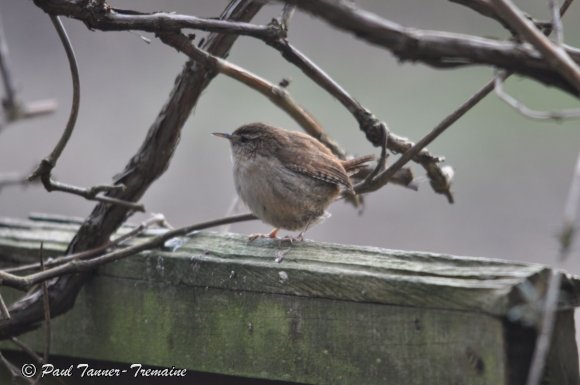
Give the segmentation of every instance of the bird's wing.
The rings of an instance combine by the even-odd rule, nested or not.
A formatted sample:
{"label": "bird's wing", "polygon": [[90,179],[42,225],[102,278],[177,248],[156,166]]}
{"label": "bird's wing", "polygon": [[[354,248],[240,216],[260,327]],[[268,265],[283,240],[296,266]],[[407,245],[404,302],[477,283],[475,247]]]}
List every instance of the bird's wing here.
{"label": "bird's wing", "polygon": [[330,183],[343,186],[351,191],[352,187],[346,171],[339,159],[330,152],[327,148],[317,141],[309,136],[299,133],[302,135],[293,135],[288,137],[287,145],[280,148],[280,158],[286,160],[284,163],[287,168],[295,172],[320,180]]}

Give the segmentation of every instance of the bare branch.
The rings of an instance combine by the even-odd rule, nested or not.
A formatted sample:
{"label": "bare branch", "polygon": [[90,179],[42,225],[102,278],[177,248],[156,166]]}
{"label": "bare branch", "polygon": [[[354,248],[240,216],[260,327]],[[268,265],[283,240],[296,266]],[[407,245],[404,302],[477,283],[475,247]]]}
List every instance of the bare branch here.
{"label": "bare branch", "polygon": [[558,111],[539,111],[528,108],[527,106],[507,93],[503,87],[503,83],[506,76],[500,72],[496,73],[494,81],[494,88],[497,96],[507,104],[519,112],[523,115],[533,119],[546,120],[550,119],[553,120],[560,120],[570,118],[576,118],[580,117],[580,109],[573,109]]}
{"label": "bare branch", "polygon": [[12,110],[16,109],[17,104],[16,97],[16,91],[15,87],[8,62],[8,46],[6,41],[1,19],[0,20],[0,72],[4,86],[5,92],[5,98],[2,100],[3,104],[3,108],[7,110]]}
{"label": "bare branch", "polygon": [[[308,11],[338,27],[351,31],[359,37],[388,49],[402,60],[420,61],[426,64],[443,68],[481,64],[491,65],[531,77],[546,84],[556,86],[577,96],[580,91],[543,61],[539,52],[527,46],[515,42],[501,41],[474,36],[435,31],[429,31],[407,28],[339,0],[287,0],[286,2],[297,6]],[[126,20],[135,20],[130,28],[158,32],[175,32],[180,28],[185,28],[184,24],[180,24],[176,21],[187,16],[152,14],[146,16],[123,14],[123,11],[110,8],[97,8],[89,6],[91,12],[87,12],[86,3],[80,0],[61,0],[55,1],[35,0],[36,4],[48,12],[65,15],[83,20],[90,28],[106,30],[116,30],[127,29]],[[251,33],[237,25],[229,27],[227,23],[217,26],[197,18],[199,22],[197,26],[192,23],[186,27],[203,28],[207,30],[218,30],[224,33],[244,34],[267,41],[284,32],[282,28],[277,31]],[[576,62],[580,62],[580,55],[570,53]],[[177,19],[172,25],[166,20]],[[99,17],[88,18],[88,13]],[[261,27],[264,31],[269,27]]]}
{"label": "bare branch", "polygon": [[[359,122],[359,125],[366,128],[365,133],[367,133],[367,137],[376,145],[381,145],[379,144],[385,140],[381,138],[383,137],[385,128],[384,124],[379,121],[369,112],[365,110],[361,106],[355,107],[351,105],[349,109],[354,115],[356,110],[357,111],[355,116]],[[424,166],[427,170],[429,175],[434,175],[432,183],[435,187],[436,191],[443,191],[449,198],[450,194],[448,190],[448,182],[445,176],[446,175],[437,164],[438,158],[431,156],[430,163],[425,162]],[[391,31],[394,38],[406,39],[410,42],[414,38],[422,38],[426,36],[429,37],[430,32],[425,32],[407,29],[394,25],[388,25],[388,27],[393,27]],[[507,43],[510,47],[510,52],[517,51],[519,54],[523,52],[524,56],[527,55],[534,61],[534,66],[540,65],[541,60],[538,60],[538,55],[530,51],[529,48],[526,52],[527,47],[519,46],[511,42]],[[413,144],[403,138],[402,139],[394,135],[388,143],[393,147],[398,148],[398,152],[403,152],[408,150]],[[268,35],[264,34],[259,36],[254,36],[262,39],[269,43],[269,44],[274,41],[283,41],[285,36],[284,31],[273,33]],[[315,138],[322,131],[313,129],[316,125],[308,121],[311,119],[307,119],[300,124],[311,128],[310,132],[314,132]],[[451,66],[460,64],[461,60],[451,59],[445,63],[442,60],[439,64],[443,66]],[[360,11],[352,7],[347,7],[349,11],[354,11],[355,16],[369,16],[364,11]],[[326,1],[318,1],[316,7],[325,6],[332,6],[331,1]],[[339,101],[341,97],[346,97],[346,100],[350,99],[349,95],[345,92],[341,94],[340,90],[335,94],[339,96]],[[114,23],[114,12],[111,15],[104,15],[110,23]],[[412,49],[416,50],[418,45],[422,49],[425,45],[421,43],[416,46],[414,44]],[[474,41],[475,45],[480,44],[482,39],[479,38]],[[466,38],[462,35],[454,35],[451,37]],[[485,41],[485,44],[494,44],[498,42]],[[401,35],[407,32],[407,36],[397,36],[397,32]],[[299,120],[302,114],[299,110],[297,113]],[[372,18],[371,22],[382,19],[377,18]],[[276,31],[276,24],[271,24],[274,28],[271,29]],[[445,36],[439,36],[444,40],[448,37],[447,35]],[[353,102],[348,101],[342,103],[346,105]],[[239,27],[235,26],[230,30],[232,31]],[[425,161],[425,153],[423,150],[423,158]],[[333,4],[338,8],[342,5]],[[97,29],[103,26],[96,25]],[[383,24],[389,24],[385,20]],[[434,55],[429,53],[430,58]],[[339,150],[338,146],[333,149]],[[507,52],[507,50],[502,51],[500,48],[501,52]],[[323,79],[319,84],[324,83]],[[452,42],[447,39],[447,43]],[[399,47],[404,47],[404,45],[399,45]],[[294,3],[299,3],[299,1],[295,1]],[[465,43],[465,39],[463,40],[459,39]],[[322,139],[323,143],[325,140],[323,137]],[[76,16],[81,17],[78,13]],[[514,61],[510,59],[510,63]],[[308,8],[305,4],[304,7]],[[72,12],[69,9],[68,12]],[[296,113],[295,111],[291,113]]]}
{"label": "bare branch", "polygon": [[7,359],[4,356],[0,351],[0,360],[3,363],[10,373],[13,379],[13,381],[18,378],[25,378],[25,381],[29,384],[33,384],[34,380],[30,378],[23,377],[21,374],[21,370],[12,363]]}
{"label": "bare branch", "polygon": [[[285,39],[266,40],[267,44],[279,51],[286,60],[295,65],[307,76],[341,103],[355,118],[371,143],[376,146],[381,146],[385,141],[388,130],[385,124],[381,122],[365,108],[341,86],[324,71]],[[341,157],[344,157],[344,152]]]}
{"label": "bare branch", "polygon": [[[50,319],[51,321],[50,310],[50,300],[47,283],[42,281],[43,299],[44,316],[45,334],[45,339],[43,355],[43,362],[47,363],[49,358],[51,337],[51,326]],[[40,258],[41,271],[45,271],[44,260],[44,245],[41,241],[40,247],[39,260]]]}
{"label": "bare branch", "polygon": [[563,26],[561,20],[560,13],[557,0],[550,0],[548,1],[550,9],[552,16],[552,23],[555,41],[558,46],[562,46],[564,41],[563,34]]}
{"label": "bare branch", "polygon": [[124,206],[139,212],[145,212],[145,208],[143,204],[136,203],[115,198],[108,196],[96,195],[102,192],[113,192],[122,191],[125,189],[124,185],[99,185],[88,188],[84,188],[62,183],[54,180],[51,177],[50,166],[43,160],[38,171],[40,172],[39,176],[43,185],[48,192],[59,191],[68,193],[80,196],[88,200],[98,201],[104,203],[114,204]]}
{"label": "bare branch", "polygon": [[510,31],[513,35],[515,32],[509,24],[505,20],[501,13],[498,13],[489,0],[450,0],[451,2],[463,5],[486,17],[493,19],[500,23],[503,27]]}
{"label": "bare branch", "polygon": [[[447,117],[426,136],[414,146],[409,145],[404,155],[395,162],[391,167],[380,174],[372,181],[364,181],[354,187],[356,192],[359,193],[374,191],[380,188],[385,184],[389,182],[389,178],[401,167],[408,162],[415,153],[420,154],[427,145],[451,125],[482,100],[494,89],[495,79],[492,79],[472,96]],[[432,180],[437,180],[440,185],[431,186],[434,188],[441,188],[442,192],[449,188],[449,183],[453,175],[452,169],[446,168],[442,169],[428,169],[428,173],[431,172],[435,174]],[[560,15],[564,15],[571,3],[571,0],[565,2],[560,9]],[[506,79],[513,73],[507,72],[502,75],[502,80]],[[548,29],[546,33],[551,32]]]}
{"label": "bare branch", "polygon": [[90,259],[72,259],[65,263],[46,270],[31,274],[27,276],[21,277],[8,273],[4,271],[0,271],[0,283],[3,285],[16,288],[27,288],[50,279],[71,273],[91,270],[101,265],[145,251],[163,246],[165,242],[173,238],[186,235],[192,232],[222,225],[258,219],[252,214],[242,214],[240,215],[232,216],[195,224],[173,230],[170,230],[163,234],[152,238],[146,241]]}
{"label": "bare branch", "polygon": [[279,22],[282,27],[284,31],[287,31],[289,22],[295,11],[295,6],[293,6],[289,4],[284,4],[282,14],[279,20]]}
{"label": "bare branch", "polygon": [[71,109],[65,129],[61,137],[50,154],[45,158],[41,162],[29,178],[30,182],[39,178],[48,192],[59,191],[81,196],[88,200],[93,200],[112,204],[123,205],[137,211],[144,211],[143,205],[106,196],[97,196],[98,193],[106,191],[108,192],[123,189],[123,186],[97,186],[87,189],[82,188],[58,182],[51,178],[52,171],[69,140],[73,132],[77,120],[80,100],[80,79],[74,51],[63,25],[58,16],[51,15],[50,18],[57,32],[65,50],[68,59],[71,72],[73,87],[73,97]]}
{"label": "bare branch", "polygon": [[342,153],[338,145],[327,136],[321,126],[311,114],[296,103],[287,90],[264,79],[240,67],[225,60],[212,55],[196,47],[190,41],[186,36],[180,33],[160,33],[159,37],[165,43],[208,67],[212,70],[217,71],[246,85],[267,97],[270,101],[290,115],[304,130],[321,142],[335,153]]}
{"label": "bare branch", "polygon": [[[394,152],[400,153],[409,148],[413,143],[406,139],[388,131],[386,124],[377,118],[363,106],[323,70],[285,39],[274,39],[266,43],[279,51],[285,59],[292,63],[302,70],[304,74],[335,98],[350,112],[357,121],[361,130],[365,133],[367,139],[375,146],[383,147],[386,143],[387,147]],[[429,163],[438,168],[439,157],[432,155],[426,151],[414,160],[427,168]],[[392,181],[398,184],[409,187],[413,178],[408,178],[409,171],[407,170],[402,173],[395,173]],[[368,183],[368,176],[382,168],[381,164],[384,160],[383,151],[381,151],[381,157],[374,172],[368,171],[366,179]],[[339,152],[334,151],[336,155],[344,159],[346,154],[338,148]]]}
{"label": "bare branch", "polygon": [[[436,31],[430,31],[406,28],[372,13],[357,8],[353,4],[338,0],[284,0],[305,10],[339,28],[344,29],[369,42],[388,49],[401,60],[419,61],[436,67],[445,68],[478,64],[491,65],[518,73],[535,79],[549,85],[554,85],[576,96],[580,95],[580,92],[576,86],[545,62],[538,51],[526,45],[514,42],[500,41],[467,35]],[[570,52],[576,62],[580,62],[580,57]]]}
{"label": "bare branch", "polygon": [[521,37],[533,45],[542,55],[551,68],[559,72],[575,89],[577,95],[580,91],[580,70],[574,61],[562,47],[555,45],[527,19],[523,15],[519,9],[515,6],[511,0],[490,0],[507,21],[518,33]]}
{"label": "bare branch", "polygon": [[209,18],[202,18],[194,16],[162,12],[146,13],[116,9],[106,4],[98,4],[94,2],[88,2],[81,0],[33,0],[36,5],[51,14],[56,14],[70,17],[80,20],[90,29],[96,29],[106,31],[113,31],[136,30],[154,33],[167,32],[176,32],[182,29],[195,29],[219,33],[226,33],[253,37],[263,39],[269,39],[278,35],[281,30],[267,25],[258,25],[240,21]]}
{"label": "bare branch", "polygon": [[550,345],[553,332],[562,275],[560,271],[570,252],[573,243],[576,230],[576,219],[580,197],[580,154],[579,154],[567,199],[563,219],[563,227],[559,238],[560,246],[555,265],[551,270],[551,274],[545,298],[543,310],[543,317],[538,335],[534,352],[530,366],[530,371],[528,375],[527,385],[539,385],[542,377],[547,356],[550,349]]}
{"label": "bare branch", "polygon": [[3,298],[1,294],[0,295],[0,320],[5,319],[9,319],[11,318],[10,313]]}
{"label": "bare branch", "polygon": [[560,235],[560,242],[561,246],[559,258],[557,259],[563,262],[568,256],[570,252],[576,229],[575,225],[578,209],[578,205],[580,201],[580,156],[579,154],[571,186],[569,191],[568,198],[565,208],[563,222],[564,223],[562,231]]}
{"label": "bare branch", "polygon": [[41,176],[41,170],[45,169],[48,165],[50,168],[48,175],[50,175],[50,170],[55,167],[57,161],[67,144],[73,132],[78,114],[80,99],[80,81],[78,69],[74,51],[70,43],[70,41],[59,17],[51,15],[50,18],[58,34],[66,53],[72,77],[73,89],[72,104],[69,118],[62,136],[50,154],[42,162],[33,173],[30,179],[34,179]]}
{"label": "bare branch", "polygon": [[[264,95],[273,103],[287,113],[309,134],[318,140],[322,143],[338,156],[342,158],[346,157],[345,152],[327,135],[322,127],[310,113],[296,103],[296,102],[285,88],[274,84],[232,63],[214,56],[194,46],[185,35],[176,33],[160,33],[159,36],[162,41],[168,45],[173,47],[193,59],[211,68],[246,85]],[[402,178],[401,174],[397,174],[396,183],[408,186],[411,181],[407,178]],[[382,139],[385,140],[384,134]],[[328,78],[332,83],[332,79]]]}
{"label": "bare branch", "polygon": [[0,73],[5,91],[5,96],[2,101],[3,114],[0,120],[0,131],[3,127],[3,123],[9,123],[21,119],[30,118],[54,112],[56,109],[56,102],[53,100],[42,100],[33,102],[25,103],[19,100],[14,83],[13,77],[10,68],[8,56],[8,47],[2,26],[2,22],[0,18]]}
{"label": "bare branch", "polygon": [[374,169],[360,182],[355,185],[353,190],[359,194],[365,191],[372,186],[375,177],[381,172],[385,170],[386,161],[388,156],[386,149],[386,140],[385,143],[381,148],[381,153],[376,165]]}
{"label": "bare branch", "polygon": [[[517,35],[517,33],[509,23],[505,19],[504,15],[496,10],[490,0],[448,0],[451,2],[463,5],[486,17],[488,17],[497,21],[513,35]],[[526,13],[524,13],[525,18],[531,21],[538,29],[547,34],[551,33],[552,26],[551,22],[536,20]],[[572,0],[565,0],[571,2]]]}
{"label": "bare branch", "polygon": [[[110,193],[112,197],[127,201],[138,201],[149,187],[166,169],[179,140],[180,131],[202,92],[216,74],[209,73],[199,65],[189,62],[177,78],[167,101],[152,124],[141,147],[128,162],[125,168],[115,179],[127,187],[124,191]],[[71,254],[94,248],[107,242],[109,238],[126,219],[132,210],[123,206],[106,204],[98,204],[80,227],[79,231],[70,244],[67,253]],[[12,319],[0,321],[0,339],[36,328],[43,317],[42,304],[42,296],[38,289],[30,292],[10,307]],[[86,281],[86,273],[65,275],[48,283],[51,300],[51,308],[52,316],[60,315],[71,308],[80,289]],[[242,21],[250,20],[263,5],[247,0],[232,0],[222,14],[221,18]],[[206,50],[216,56],[226,56],[237,37],[234,35],[211,34],[205,41]],[[48,2],[53,4],[58,0]],[[37,1],[38,4],[47,2]]]}
{"label": "bare branch", "polygon": [[[78,253],[66,255],[55,259],[50,259],[44,262],[44,266],[48,268],[64,264],[71,261],[76,260],[88,259],[94,256],[101,254],[107,250],[122,244],[128,240],[137,236],[142,233],[147,229],[153,226],[172,228],[170,227],[162,214],[155,214],[150,218],[143,222],[126,233],[98,247]],[[32,270],[42,269],[40,263],[33,263],[31,264],[21,265],[14,267],[0,270],[0,277],[2,273],[8,273],[12,274]]]}
{"label": "bare branch", "polygon": [[13,121],[21,119],[26,119],[38,117],[50,114],[56,111],[58,105],[55,99],[46,99],[44,100],[39,100],[30,102],[22,103],[17,104],[16,109],[10,110],[8,114],[9,121]]}
{"label": "bare branch", "polygon": [[[564,2],[560,8],[559,13],[560,17],[562,17],[567,11],[569,7],[572,3],[575,0],[564,0]],[[551,31],[549,32],[547,32],[547,34],[551,33]]]}

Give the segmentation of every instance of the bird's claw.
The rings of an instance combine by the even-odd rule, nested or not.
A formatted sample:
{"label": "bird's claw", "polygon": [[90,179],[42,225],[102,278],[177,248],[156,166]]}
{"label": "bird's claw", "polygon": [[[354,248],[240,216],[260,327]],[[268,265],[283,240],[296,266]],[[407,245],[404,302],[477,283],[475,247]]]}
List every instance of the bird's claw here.
{"label": "bird's claw", "polygon": [[276,228],[269,233],[267,234],[255,233],[257,234],[251,234],[249,237],[249,241],[251,242],[259,238],[266,238],[275,239],[279,239],[277,236],[278,229]]}

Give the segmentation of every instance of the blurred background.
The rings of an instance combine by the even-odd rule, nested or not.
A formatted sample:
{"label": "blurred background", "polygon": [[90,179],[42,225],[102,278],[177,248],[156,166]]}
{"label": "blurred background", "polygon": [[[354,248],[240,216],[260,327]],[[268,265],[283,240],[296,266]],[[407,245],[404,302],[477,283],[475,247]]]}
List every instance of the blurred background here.
{"label": "blurred background", "polygon": [[[431,190],[421,167],[413,166],[416,175],[423,180],[418,193],[391,185],[366,197],[366,209],[362,215],[341,201],[330,208],[332,218],[308,231],[307,238],[323,241],[544,263],[553,263],[558,246],[555,236],[560,229],[564,204],[580,147],[580,120],[536,122],[520,115],[491,94],[429,147],[455,169],[454,190],[456,203],[452,205]],[[81,109],[75,131],[53,174],[58,180],[81,186],[109,183],[136,151],[165,100],[187,58],[145,33],[153,42],[147,45],[137,33],[89,31],[81,22],[65,19],[65,24],[77,54],[81,76]],[[387,51],[360,40],[302,12],[297,12],[290,24],[289,39],[399,135],[417,141],[492,77],[493,68],[481,67],[438,71],[421,64],[401,63]],[[218,76],[209,86],[183,130],[182,139],[169,169],[149,190],[142,200],[149,212],[163,213],[174,227],[224,216],[235,197],[228,144],[210,135],[214,131],[230,132],[246,122],[261,121],[291,129],[299,129],[295,122],[259,94],[229,78]],[[0,131],[0,172],[29,172],[55,145],[67,120],[71,98],[71,79],[64,51],[47,16],[30,1],[1,0],[0,13],[9,48],[11,66],[22,101],[54,98],[60,104],[54,115],[13,123]],[[229,60],[275,83],[286,77],[292,80],[288,91],[320,121],[331,136],[352,154],[379,153],[365,139],[353,118],[343,107],[262,42],[242,36],[234,46]],[[451,31],[495,38],[507,38],[507,33],[496,23],[449,1],[368,1],[357,1],[359,6],[408,27]],[[4,188],[0,193],[0,216],[26,217],[30,211],[85,217],[96,203],[62,193],[48,193],[38,186]],[[515,76],[506,83],[507,90],[533,108],[547,110],[578,107],[579,102],[561,92]],[[228,2],[224,0],[118,1],[111,3],[114,7],[144,11],[172,11],[204,17],[217,17]],[[575,2],[564,19],[566,43],[580,47],[580,5]],[[519,1],[519,5],[537,19],[549,19],[547,1]],[[246,233],[270,231],[268,226],[256,221],[232,226],[231,231]],[[265,24],[280,14],[280,4],[267,5],[254,21]],[[572,260],[567,267],[570,272],[580,274],[580,261]],[[134,216],[131,221],[140,222],[143,216]],[[196,32],[197,40],[206,34]]]}

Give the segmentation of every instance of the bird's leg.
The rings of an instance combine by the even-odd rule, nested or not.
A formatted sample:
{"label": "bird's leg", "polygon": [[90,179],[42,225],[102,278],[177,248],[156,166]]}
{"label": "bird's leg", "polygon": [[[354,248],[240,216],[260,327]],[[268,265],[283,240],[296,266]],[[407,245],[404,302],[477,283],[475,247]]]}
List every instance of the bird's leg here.
{"label": "bird's leg", "polygon": [[277,234],[279,230],[278,228],[274,228],[270,233],[266,234],[261,234],[259,233],[255,234],[251,234],[249,237],[249,241],[253,241],[259,238],[263,238],[278,239]]}
{"label": "bird's leg", "polygon": [[291,244],[295,242],[300,242],[304,241],[304,236],[305,232],[309,229],[311,222],[308,222],[302,231],[296,236],[295,237],[287,236],[282,239],[283,241],[287,241]]}

